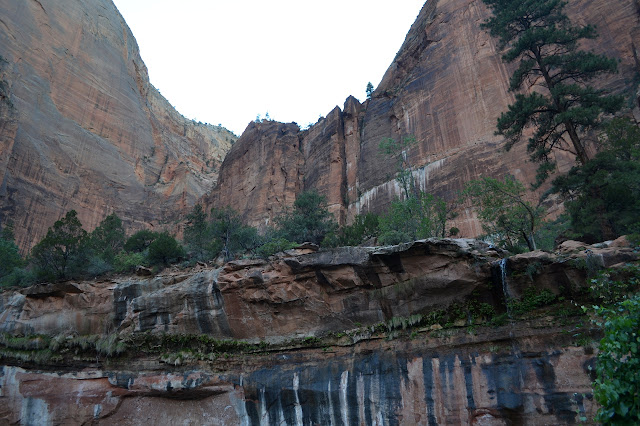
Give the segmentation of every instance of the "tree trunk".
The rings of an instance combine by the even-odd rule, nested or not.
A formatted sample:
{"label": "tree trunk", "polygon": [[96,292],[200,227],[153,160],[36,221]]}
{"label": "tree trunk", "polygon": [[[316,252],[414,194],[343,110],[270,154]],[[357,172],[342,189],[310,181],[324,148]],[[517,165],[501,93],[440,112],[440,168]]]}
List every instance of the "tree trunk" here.
{"label": "tree trunk", "polygon": [[585,165],[589,159],[584,145],[577,134],[577,132],[573,123],[565,122],[565,127],[568,133],[574,148],[576,152],[577,158],[581,165]]}

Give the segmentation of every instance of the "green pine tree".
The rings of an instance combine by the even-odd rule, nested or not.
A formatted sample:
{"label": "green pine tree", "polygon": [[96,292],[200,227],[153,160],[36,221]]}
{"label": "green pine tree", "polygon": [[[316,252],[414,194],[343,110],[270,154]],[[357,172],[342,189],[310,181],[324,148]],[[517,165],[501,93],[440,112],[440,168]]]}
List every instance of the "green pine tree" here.
{"label": "green pine tree", "polygon": [[541,163],[538,172],[538,185],[546,179],[556,166],[550,155],[555,149],[574,153],[579,164],[584,164],[591,158],[582,134],[598,125],[602,114],[616,112],[622,106],[622,97],[606,95],[603,91],[590,86],[588,82],[603,74],[617,72],[616,60],[579,49],[580,40],[597,38],[594,26],[573,26],[563,11],[568,2],[561,0],[482,0],[493,11],[493,16],[482,25],[493,36],[499,39],[499,47],[506,50],[502,59],[509,63],[516,62],[519,66],[510,78],[510,90],[524,92],[516,94],[516,101],[497,121],[497,134],[507,137],[507,149],[511,148],[530,128],[533,133],[528,142],[528,151],[533,161]]}
{"label": "green pine tree", "polygon": [[55,222],[53,226],[49,228],[45,237],[32,249],[31,256],[42,277],[47,278],[65,279],[72,276],[81,265],[84,252],[83,248],[86,241],[87,232],[84,230],[75,210],[71,210],[61,219]]}
{"label": "green pine tree", "polygon": [[606,131],[602,139],[602,150],[582,167],[574,167],[565,175],[556,178],[553,182],[553,191],[560,193],[565,200],[565,206],[569,214],[573,231],[579,238],[591,242],[613,239],[621,235],[637,232],[640,228],[640,130],[636,124],[626,119],[618,118],[611,121],[606,127]]}
{"label": "green pine tree", "polygon": [[0,282],[2,282],[5,277],[12,273],[15,269],[23,266],[23,261],[18,248],[14,241],[13,228],[11,224],[6,224],[3,228],[0,223]]}
{"label": "green pine tree", "polygon": [[307,242],[311,242],[317,244],[321,244],[326,235],[335,230],[337,225],[333,216],[328,209],[326,197],[321,195],[315,190],[311,190],[298,194],[292,210],[285,213],[275,219],[278,229],[279,236],[284,238],[289,241],[300,243]]}
{"label": "green pine tree", "polygon": [[122,221],[114,212],[103,220],[94,230],[90,235],[91,247],[95,251],[98,256],[111,264],[114,262],[115,257],[123,248],[125,240],[125,233]]}
{"label": "green pine tree", "polygon": [[193,259],[201,261],[208,260],[212,257],[211,250],[211,234],[207,220],[207,215],[203,208],[200,204],[196,204],[190,213],[186,216],[186,223],[184,229],[184,242],[190,255]]}

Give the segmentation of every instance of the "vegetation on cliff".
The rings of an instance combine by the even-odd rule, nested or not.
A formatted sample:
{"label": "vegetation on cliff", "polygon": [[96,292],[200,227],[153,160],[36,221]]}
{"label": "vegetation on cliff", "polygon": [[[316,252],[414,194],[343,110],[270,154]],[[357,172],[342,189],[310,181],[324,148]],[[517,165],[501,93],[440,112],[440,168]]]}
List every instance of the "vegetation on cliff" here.
{"label": "vegetation on cliff", "polygon": [[616,72],[618,61],[594,53],[580,50],[580,40],[597,38],[594,26],[574,26],[563,11],[568,2],[561,0],[532,0],[522,1],[500,0],[482,0],[492,9],[493,15],[483,26],[500,41],[500,48],[506,49],[503,58],[506,62],[517,62],[518,67],[510,79],[510,90],[517,93],[515,102],[497,121],[497,133],[507,137],[507,149],[519,142],[525,132],[534,131],[528,142],[528,150],[533,161],[541,163],[538,172],[538,185],[556,168],[551,153],[557,149],[574,153],[579,164],[585,165],[591,158],[584,134],[599,124],[603,113],[615,113],[622,105],[622,97],[609,95],[589,85],[590,81],[603,74]]}

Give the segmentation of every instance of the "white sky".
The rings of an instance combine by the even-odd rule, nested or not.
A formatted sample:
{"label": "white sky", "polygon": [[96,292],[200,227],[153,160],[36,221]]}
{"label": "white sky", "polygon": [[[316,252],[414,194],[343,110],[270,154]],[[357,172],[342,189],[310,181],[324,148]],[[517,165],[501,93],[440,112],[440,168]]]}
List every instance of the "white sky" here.
{"label": "white sky", "polygon": [[268,111],[271,119],[286,122],[294,121],[304,126],[327,114],[337,105],[341,107],[350,94],[364,101],[367,81],[377,86],[426,0],[327,0],[320,2],[297,0],[113,0],[135,36],[149,71],[151,83],[186,117],[211,124],[220,124],[239,135],[259,113],[263,119]]}

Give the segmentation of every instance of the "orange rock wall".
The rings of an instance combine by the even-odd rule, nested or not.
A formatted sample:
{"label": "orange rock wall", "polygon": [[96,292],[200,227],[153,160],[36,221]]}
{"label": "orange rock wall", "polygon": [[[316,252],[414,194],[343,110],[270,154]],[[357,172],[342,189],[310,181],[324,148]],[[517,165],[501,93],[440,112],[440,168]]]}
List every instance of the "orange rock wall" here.
{"label": "orange rock wall", "polygon": [[134,37],[111,0],[74,1],[70,0],[9,0],[0,3],[0,54],[6,62],[0,64],[0,77],[6,82],[0,104],[0,221],[13,220],[18,244],[25,250],[39,240],[50,226],[68,210],[75,209],[86,228],[92,229],[108,214],[116,211],[133,229],[150,226],[178,217],[215,184],[220,163],[236,137],[224,128],[194,123],[180,115],[150,83]]}
{"label": "orange rock wall", "polygon": [[[382,212],[400,191],[394,179],[395,163],[379,153],[379,142],[388,137],[398,139],[412,134],[419,142],[407,154],[421,188],[452,201],[468,180],[484,176],[502,177],[508,173],[525,182],[534,182],[536,165],[529,162],[524,143],[504,152],[502,139],[494,135],[497,118],[514,99],[508,88],[508,80],[514,66],[502,63],[496,43],[480,26],[490,15],[481,0],[434,0],[426,3],[408,34],[404,43],[370,100],[361,104],[350,96],[342,109],[336,108],[309,129],[299,133],[301,153],[290,159],[290,167],[295,160],[297,174],[287,174],[288,179],[297,178],[297,182],[278,182],[279,200],[295,200],[295,191],[314,189],[327,196],[330,208],[342,224],[358,213],[369,211]],[[637,5],[633,0],[570,1],[568,11],[574,22],[596,24],[601,37],[585,46],[620,59],[619,73],[595,83],[614,91],[635,96],[634,77],[638,69],[636,49],[640,41]],[[234,189],[245,186],[237,173],[245,173],[254,182],[251,166],[257,159],[264,168],[275,167],[282,161],[277,149],[268,149],[269,143],[280,143],[261,138],[260,133],[246,131],[223,163],[219,185],[208,199],[210,205],[228,205],[244,213],[250,224],[266,223],[282,208],[284,204],[245,203],[245,194]],[[482,232],[472,212],[461,209],[454,225],[462,230],[462,236],[471,237]],[[259,194],[275,191],[276,187],[265,182],[267,186],[251,185],[253,199],[265,199]],[[279,123],[264,122],[255,125],[271,136]],[[557,159],[561,170],[566,170],[574,163],[570,157],[558,155]]]}

